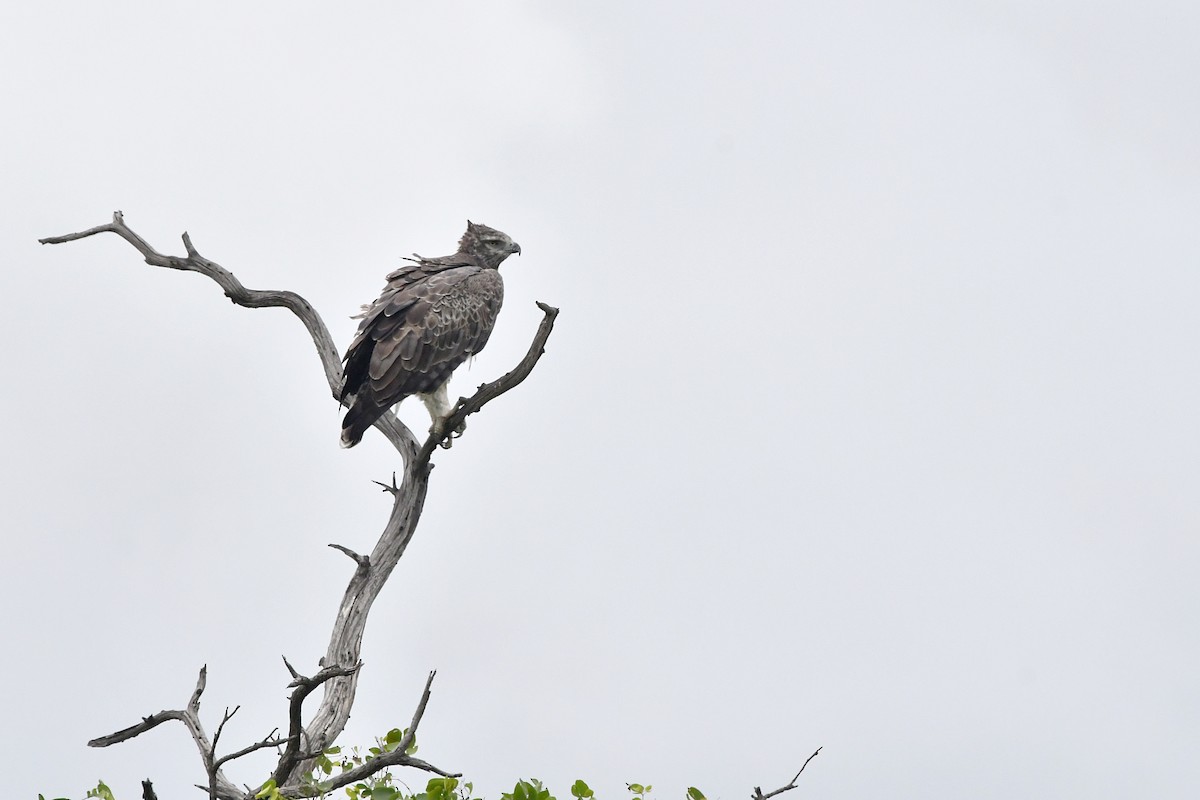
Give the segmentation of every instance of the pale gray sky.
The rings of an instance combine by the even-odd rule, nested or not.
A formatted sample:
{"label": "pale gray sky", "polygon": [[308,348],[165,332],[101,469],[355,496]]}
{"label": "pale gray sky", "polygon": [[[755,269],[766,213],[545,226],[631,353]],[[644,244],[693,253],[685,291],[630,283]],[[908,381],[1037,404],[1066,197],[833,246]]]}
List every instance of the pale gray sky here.
{"label": "pale gray sky", "polygon": [[[360,743],[408,719],[428,669],[440,674],[422,732],[422,756],[469,776],[490,800],[521,777],[542,776],[562,798],[576,776],[618,800],[627,781],[653,782],[657,799],[678,800],[690,784],[721,800],[783,783],[823,744],[793,798],[1188,798],[1200,780],[1198,301],[1200,295],[1200,5],[1147,2],[657,3],[9,3],[0,14],[2,205],[0,331],[10,353],[0,408],[10,423],[0,491],[8,578],[2,583],[5,797],[80,796],[101,775],[127,800],[149,775],[165,798],[198,796],[199,758],[181,725],[99,752],[84,742],[186,701],[200,664],[209,664],[206,722],[241,703],[225,741],[248,744],[286,719],[282,654],[309,670],[321,654],[350,566],[327,542],[368,550],[387,517],[388,498],[371,485],[398,465],[377,433],[349,453],[337,448],[339,417],[304,329],[285,311],[235,308],[203,277],[149,268],[116,236],[42,248],[35,239],[101,224],[116,210],[162,251],[181,252],[180,232],[254,288],[293,288],[314,303],[345,347],[358,305],[373,298],[401,254],[449,252],[469,217],[508,231],[525,251],[504,265],[508,301],[490,346],[455,383],[460,393],[507,370],[526,349],[544,299],[563,309],[546,357],[526,385],[488,408],[437,467],[420,532],[372,613],[358,704],[343,741]],[[266,758],[230,769],[237,781],[260,781]]]}

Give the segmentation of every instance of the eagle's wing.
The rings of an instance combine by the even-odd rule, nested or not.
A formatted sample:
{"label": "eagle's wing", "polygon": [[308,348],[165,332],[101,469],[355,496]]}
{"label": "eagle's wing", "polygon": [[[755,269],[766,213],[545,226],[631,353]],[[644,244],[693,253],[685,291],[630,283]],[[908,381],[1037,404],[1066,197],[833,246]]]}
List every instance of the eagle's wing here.
{"label": "eagle's wing", "polygon": [[471,266],[445,266],[426,261],[393,272],[383,294],[366,312],[355,339],[347,353],[341,399],[353,398],[343,424],[343,443],[349,446],[357,442],[363,433],[387,409],[411,394],[433,392],[449,378],[452,371],[470,356],[481,351],[488,340],[503,299],[503,282],[497,270]]}

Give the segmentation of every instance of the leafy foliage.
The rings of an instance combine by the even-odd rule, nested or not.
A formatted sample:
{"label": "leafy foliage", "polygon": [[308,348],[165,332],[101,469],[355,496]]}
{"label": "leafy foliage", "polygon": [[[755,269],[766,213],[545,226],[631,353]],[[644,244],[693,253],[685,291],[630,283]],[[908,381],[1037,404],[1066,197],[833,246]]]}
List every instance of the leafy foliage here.
{"label": "leafy foliage", "polygon": [[[437,777],[429,780],[423,792],[413,793],[405,787],[401,788],[388,770],[384,769],[364,780],[342,788],[348,800],[481,800],[472,796],[474,788],[472,782],[464,782],[452,777]],[[319,783],[336,771],[345,771],[361,765],[384,753],[393,751],[403,738],[404,730],[392,729],[363,755],[355,748],[345,755],[340,747],[328,748],[317,760],[313,770],[305,774],[303,779],[313,798],[335,798],[341,796],[321,789]],[[501,800],[557,800],[539,779],[518,780],[511,792],[502,793]],[[581,779],[571,784],[570,791],[574,800],[594,800],[595,792]],[[271,779],[254,795],[259,800],[287,800]],[[88,791],[85,797],[100,800],[116,800],[110,788],[101,781],[96,788]],[[636,800],[645,800],[653,786],[631,783],[626,785]],[[698,788],[690,787],[687,791],[687,800],[708,800]],[[47,800],[40,793],[37,800]],[[406,752],[415,752],[415,745]],[[70,800],[64,797],[53,800]]]}
{"label": "leafy foliage", "polygon": [[[361,780],[334,790],[327,789],[327,782],[335,776],[365,765],[374,759],[397,750],[408,731],[394,728],[375,740],[375,744],[363,751],[357,746],[346,751],[337,746],[328,748],[314,760],[312,769],[301,776],[301,785],[306,796],[323,800],[338,800],[344,796],[348,800],[476,800],[473,784],[453,777],[435,777],[428,781],[423,792],[416,793],[400,782],[385,768]],[[522,780],[517,782],[511,792],[502,793],[501,800],[558,800],[539,779]],[[595,792],[580,778],[569,787],[572,800],[596,800]],[[287,800],[273,780],[268,780],[255,795],[256,800]],[[101,781],[96,788],[88,791],[86,797],[101,800],[116,800],[110,788]],[[646,800],[653,787],[649,784],[627,783],[627,787],[635,800]],[[708,800],[698,788],[689,787],[685,800]],[[410,756],[417,751],[415,737],[404,752]],[[37,800],[46,800],[45,796],[39,795]]]}
{"label": "leafy foliage", "polygon": [[[96,798],[99,800],[116,800],[110,788],[101,780],[97,784],[95,788],[87,791],[85,798]],[[46,800],[43,794],[38,794],[38,800]],[[54,800],[71,800],[68,798],[54,798]]]}

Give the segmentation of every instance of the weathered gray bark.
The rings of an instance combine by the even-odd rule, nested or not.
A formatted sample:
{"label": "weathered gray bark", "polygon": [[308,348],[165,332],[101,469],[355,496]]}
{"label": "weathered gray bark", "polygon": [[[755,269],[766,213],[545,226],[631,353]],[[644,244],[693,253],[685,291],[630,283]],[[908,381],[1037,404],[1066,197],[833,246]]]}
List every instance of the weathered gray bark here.
{"label": "weathered gray bark", "polygon": [[[205,788],[213,800],[247,800],[258,790],[241,790],[224,776],[220,767],[234,758],[274,745],[284,748],[272,778],[285,796],[300,796],[297,780],[306,762],[334,743],[348,721],[357,687],[362,640],[370,608],[413,537],[428,488],[431,452],[447,437],[445,433],[419,443],[411,431],[392,413],[385,413],[375,424],[403,458],[402,480],[383,487],[393,495],[393,510],[373,551],[364,557],[338,544],[329,545],[351,557],[357,564],[341,602],[321,671],[309,679],[287,666],[293,677],[287,737],[276,737],[274,731],[261,741],[219,758],[215,751],[221,728],[210,741],[199,719],[199,701],[205,685],[205,669],[185,709],[159,712],[128,728],[90,741],[89,746],[104,747],[136,736],[172,718],[186,724],[200,752],[209,784]],[[291,291],[247,290],[233,274],[199,254],[186,233],[182,235],[187,257],[161,255],[125,224],[121,212],[114,213],[113,222],[84,231],[40,240],[44,244],[57,244],[111,231],[131,243],[151,266],[198,272],[216,281],[233,303],[252,308],[279,306],[288,308],[303,322],[315,344],[331,392],[336,399],[342,379],[341,359],[323,320],[304,298]],[[538,302],[544,316],[527,356],[510,372],[493,383],[483,385],[471,399],[461,399],[455,413],[443,427],[446,432],[455,430],[466,416],[523,381],[535,365],[552,330],[557,309]],[[328,791],[350,783],[387,766],[410,766],[444,775],[450,773],[404,753],[408,742],[364,768],[333,777],[321,786]],[[302,727],[301,705],[308,694],[323,684],[324,698],[307,726]],[[412,721],[408,736],[414,736],[429,697],[433,676],[431,672]],[[227,711],[221,725],[233,714]]]}

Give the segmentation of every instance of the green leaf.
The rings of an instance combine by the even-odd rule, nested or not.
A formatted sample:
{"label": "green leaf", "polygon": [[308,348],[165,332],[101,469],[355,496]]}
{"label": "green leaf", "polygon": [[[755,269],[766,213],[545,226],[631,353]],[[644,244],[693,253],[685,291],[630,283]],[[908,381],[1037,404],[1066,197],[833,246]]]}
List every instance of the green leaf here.
{"label": "green leaf", "polygon": [[371,793],[372,800],[395,800],[400,797],[400,792],[395,788],[384,786],[377,786]]}
{"label": "green leaf", "polygon": [[324,754],[329,755],[335,755],[340,753],[342,748],[339,746],[332,746],[334,747],[327,748],[324,752]]}
{"label": "green leaf", "polygon": [[594,793],[582,779],[577,779],[571,787],[571,792],[573,796],[582,800],[593,797]]}
{"label": "green leaf", "polygon": [[687,794],[689,800],[707,800],[704,794],[696,787],[688,787]]}
{"label": "green leaf", "polygon": [[115,800],[110,788],[101,780],[97,784],[96,788],[88,791],[85,797],[92,798],[100,798],[100,800]]}
{"label": "green leaf", "polygon": [[277,786],[274,779],[269,779],[260,791],[255,794],[255,798],[266,798],[271,796],[275,793]]}
{"label": "green leaf", "polygon": [[454,791],[458,785],[458,780],[452,777],[441,777],[428,780],[426,792],[430,800],[439,800],[443,798],[452,798]]}
{"label": "green leaf", "polygon": [[647,784],[645,787],[645,792],[648,793],[653,790],[652,789],[652,785]]}
{"label": "green leaf", "polygon": [[626,785],[630,792],[637,794],[642,794],[646,791],[644,787],[640,784],[635,783],[631,783]]}
{"label": "green leaf", "polygon": [[536,800],[537,794],[537,790],[532,783],[522,780],[515,785],[512,795],[513,800]]}

